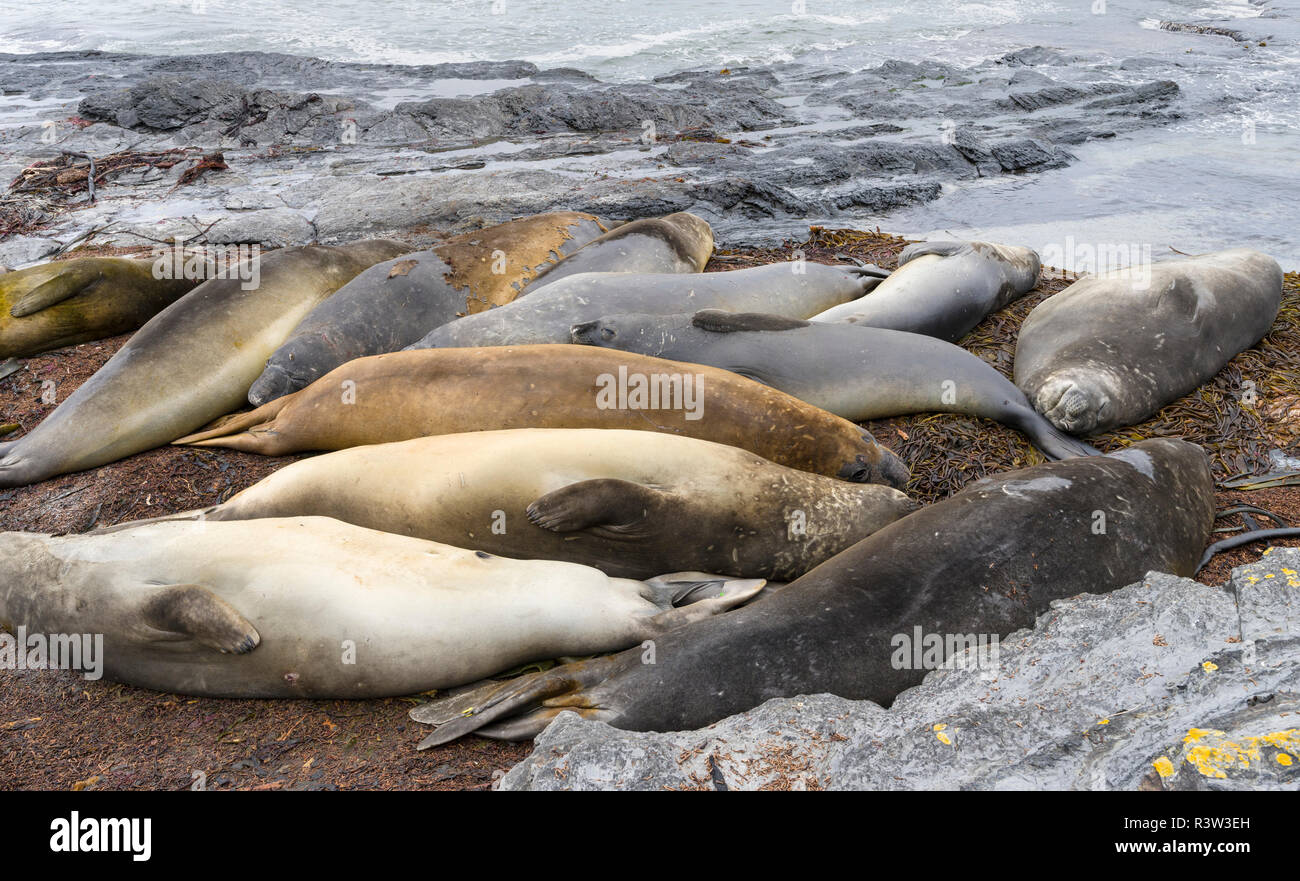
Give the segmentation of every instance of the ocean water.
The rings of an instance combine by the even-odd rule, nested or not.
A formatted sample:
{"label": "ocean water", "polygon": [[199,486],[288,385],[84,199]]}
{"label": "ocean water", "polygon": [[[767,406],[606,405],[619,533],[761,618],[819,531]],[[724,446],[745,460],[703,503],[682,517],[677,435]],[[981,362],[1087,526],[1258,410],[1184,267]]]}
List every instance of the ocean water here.
{"label": "ocean water", "polygon": [[[333,0],[117,0],[112,3],[0,0],[0,52],[22,53],[71,49],[170,54],[239,50],[277,51],[336,60],[412,64],[522,58],[546,67],[575,66],[608,81],[637,81],[692,67],[720,68],[799,61],[859,70],[889,59],[940,61],[967,66],[1025,46],[1044,45],[1082,56],[1081,63],[1112,67],[1122,59],[1141,57],[1149,62],[1133,79],[1175,78],[1194,113],[1178,124],[1072,148],[1080,161],[1064,170],[952,187],[936,202],[857,220],[908,234],[987,236],[1033,245],[1073,240],[1149,242],[1158,258],[1173,250],[1196,252],[1235,245],[1258,246],[1294,269],[1300,268],[1300,229],[1295,210],[1300,187],[1300,0],[1001,0],[985,3],[950,0],[737,0],[704,4],[694,0],[394,0],[385,3]],[[1212,23],[1223,28],[1262,27],[1277,35],[1264,47],[1244,48],[1225,38],[1171,33],[1155,29],[1161,19]]]}

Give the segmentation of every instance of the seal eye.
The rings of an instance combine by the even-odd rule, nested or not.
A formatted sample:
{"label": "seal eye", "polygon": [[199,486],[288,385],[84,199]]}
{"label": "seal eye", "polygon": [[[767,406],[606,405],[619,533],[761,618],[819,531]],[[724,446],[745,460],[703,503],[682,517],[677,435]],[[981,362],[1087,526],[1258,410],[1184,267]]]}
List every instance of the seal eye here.
{"label": "seal eye", "polygon": [[600,332],[603,339],[608,340],[612,340],[616,335],[616,331],[612,328],[606,326],[601,328]]}
{"label": "seal eye", "polygon": [[477,557],[481,559],[491,559],[491,554],[487,553],[480,550],[475,552]]}

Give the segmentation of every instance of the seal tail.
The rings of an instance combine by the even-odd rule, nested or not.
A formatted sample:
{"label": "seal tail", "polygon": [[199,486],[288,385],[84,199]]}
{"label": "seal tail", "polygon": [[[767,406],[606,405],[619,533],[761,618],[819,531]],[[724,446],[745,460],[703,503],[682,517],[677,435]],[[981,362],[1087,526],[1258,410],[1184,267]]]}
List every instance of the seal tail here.
{"label": "seal tail", "polygon": [[198,432],[175,440],[171,444],[216,447],[222,447],[250,452],[261,452],[265,445],[265,440],[257,437],[256,432],[267,432],[269,425],[294,396],[287,395],[271,401],[253,410],[220,418]]}
{"label": "seal tail", "polygon": [[1061,431],[1029,407],[1017,407],[1010,416],[1004,416],[1000,420],[1025,434],[1038,449],[1051,460],[1059,460],[1079,457],[1103,455],[1101,451],[1084,442]]}

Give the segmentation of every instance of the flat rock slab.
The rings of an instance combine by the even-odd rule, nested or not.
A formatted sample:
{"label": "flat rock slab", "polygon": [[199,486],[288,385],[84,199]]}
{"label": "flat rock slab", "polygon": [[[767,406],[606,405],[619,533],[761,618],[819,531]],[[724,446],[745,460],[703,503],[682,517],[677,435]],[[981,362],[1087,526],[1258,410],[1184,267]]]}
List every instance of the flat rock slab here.
{"label": "flat rock slab", "polygon": [[774,700],[697,732],[629,733],[564,712],[536,739],[534,752],[503,779],[501,789],[1300,789],[1300,549],[1274,548],[1258,562],[1235,569],[1228,583],[1217,588],[1162,573],[1106,595],[1084,594],[1055,604],[1029,629],[1002,638],[995,651],[929,674],[921,685],[903,692],[888,711],[875,703],[818,695]]}

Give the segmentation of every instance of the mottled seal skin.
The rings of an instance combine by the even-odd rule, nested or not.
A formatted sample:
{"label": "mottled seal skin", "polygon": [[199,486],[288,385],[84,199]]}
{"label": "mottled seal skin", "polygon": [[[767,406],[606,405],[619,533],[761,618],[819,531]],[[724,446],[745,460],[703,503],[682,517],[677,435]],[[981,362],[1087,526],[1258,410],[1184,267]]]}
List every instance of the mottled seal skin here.
{"label": "mottled seal skin", "polygon": [[[274,456],[304,450],[332,450],[440,434],[521,428],[612,428],[671,433],[738,447],[787,467],[862,483],[882,483],[902,489],[911,475],[901,460],[860,427],[784,393],[726,371],[592,347],[565,345],[419,350],[360,358],[336,369],[307,388],[252,411],[223,419],[199,433],[180,438],[175,443],[223,447]],[[693,399],[677,393],[662,396],[657,408],[620,406],[601,392],[618,386],[620,375],[656,384],[677,382],[684,393],[690,377]]]}
{"label": "mottled seal skin", "polygon": [[400,350],[433,328],[468,314],[513,301],[539,272],[559,262],[606,230],[602,222],[590,214],[556,212],[513,221],[456,237],[430,249],[408,254],[369,267],[314,309],[267,362],[266,369],[249,390],[248,400],[255,407],[302,388],[344,362],[365,356]]}
{"label": "mottled seal skin", "polygon": [[709,311],[672,316],[636,315],[611,316],[572,327],[573,342],[717,367],[763,383],[844,418],[857,422],[922,412],[955,412],[996,420],[1022,431],[1051,459],[1098,454],[1095,449],[1058,431],[1035,411],[1018,388],[985,361],[953,344],[928,336],[859,325],[817,323],[762,314]]}
{"label": "mottled seal skin", "polygon": [[922,334],[956,343],[989,314],[1003,308],[1035,287],[1040,269],[1039,255],[1027,248],[979,242],[928,242],[909,245],[900,253],[898,269],[865,297],[812,316],[810,320],[858,324]]}
{"label": "mottled seal skin", "polygon": [[952,497],[893,523],[765,598],[715,621],[692,625],[655,641],[656,664],[643,664],[640,650],[561,667],[503,684],[496,683],[412,713],[418,721],[444,724],[420,746],[439,744],[471,732],[512,740],[534,736],[563,708],[623,729],[665,731],[699,728],[772,698],[825,692],[887,705],[904,689],[919,684],[927,671],[897,660],[899,635],[910,638],[917,628],[942,638],[947,659],[951,637],[969,634],[1002,636],[1031,625],[1052,601],[1086,592],[1106,592],[1142,579],[1151,570],[1188,575],[1194,570],[1214,522],[1214,487],[1204,450],[1180,440],[1144,441],[1116,454],[1055,462],[978,481]]}
{"label": "mottled seal skin", "polygon": [[218,506],[184,515],[218,521],[314,515],[331,517],[360,526],[519,558],[560,560],[593,566],[615,577],[648,578],[670,571],[697,570],[739,577],[790,581],[916,507],[901,491],[877,485],[854,483],[784,467],[737,448],[687,437],[648,431],[577,429],[525,429],[430,436],[394,443],[359,446],[292,463]]}
{"label": "mottled seal skin", "polygon": [[1119,270],[1084,278],[1038,305],[1024,321],[1017,341],[1014,380],[1041,414],[1063,431],[1085,434],[1136,424],[1213,378],[1234,356],[1258,342],[1271,328],[1280,307],[1283,275],[1278,263],[1265,255],[1248,249],[1235,249],[1128,270]]}
{"label": "mottled seal skin", "polygon": [[0,533],[0,624],[34,633],[103,634],[104,673],[110,679],[165,692],[214,697],[259,698],[368,698],[404,695],[474,681],[531,661],[621,649],[722,611],[753,596],[764,582],[716,580],[702,584],[708,598],[676,610],[670,602],[682,590],[671,581],[654,584],[611,578],[591,568],[555,561],[522,561],[369,530],[323,517],[222,523],[159,522],[108,534],[56,537],[26,533]]}
{"label": "mottled seal skin", "polygon": [[543,270],[530,286],[530,293],[568,276],[591,272],[652,273],[701,273],[713,252],[714,242],[711,228],[707,222],[690,213],[680,212],[660,218],[643,218],[618,226],[580,248],[569,257]]}
{"label": "mottled seal skin", "polygon": [[105,464],[167,443],[239,407],[270,355],[314,306],[366,267],[404,251],[400,242],[369,240],[338,247],[314,246],[281,249],[260,256],[260,285],[246,291],[240,278],[217,278],[203,283],[150,320],[109,361],[28,434],[10,443],[0,443],[0,487],[25,485],[53,476]]}
{"label": "mottled seal skin", "polygon": [[454,321],[435,329],[409,348],[492,346],[569,342],[571,325],[622,312],[672,314],[711,308],[734,312],[764,312],[802,320],[835,304],[854,300],[881,281],[875,267],[843,267],[798,261],[730,271],[686,275],[621,273],[594,273],[568,276],[503,307]]}
{"label": "mottled seal skin", "polygon": [[0,275],[0,359],[27,356],[84,342],[97,340],[134,330],[199,284],[199,279],[156,279],[153,275],[153,259],[87,257],[43,264]]}

